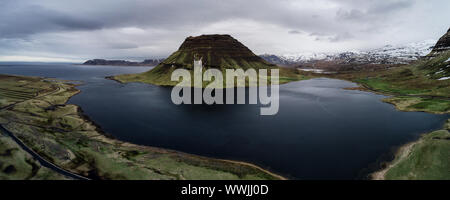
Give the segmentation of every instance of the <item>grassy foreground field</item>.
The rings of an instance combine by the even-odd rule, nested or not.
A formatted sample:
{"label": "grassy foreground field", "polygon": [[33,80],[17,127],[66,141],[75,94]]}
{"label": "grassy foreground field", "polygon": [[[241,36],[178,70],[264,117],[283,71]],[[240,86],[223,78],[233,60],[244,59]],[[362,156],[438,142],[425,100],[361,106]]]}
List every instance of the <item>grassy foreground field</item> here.
{"label": "grassy foreground field", "polygon": [[62,180],[67,179],[67,178],[47,168],[41,166],[40,163],[33,159],[26,151],[22,150],[20,146],[12,139],[4,133],[0,131],[0,180],[39,180],[43,179]]}
{"label": "grassy foreground field", "polygon": [[450,121],[449,119],[442,130],[438,130],[424,135],[417,141],[408,144],[399,149],[396,158],[385,169],[375,173],[372,175],[374,179],[403,180],[450,180]]}
{"label": "grassy foreground field", "polygon": [[[72,84],[61,81],[37,78],[0,75],[0,125],[12,133],[26,145],[46,160],[68,171],[93,179],[214,179],[218,180],[229,179],[283,179],[283,178],[251,164],[207,158],[164,149],[136,145],[116,140],[106,136],[98,127],[84,117],[77,106],[65,104],[68,99],[79,92]],[[41,166],[7,136],[0,134],[0,179],[64,179],[64,177],[48,169]]]}

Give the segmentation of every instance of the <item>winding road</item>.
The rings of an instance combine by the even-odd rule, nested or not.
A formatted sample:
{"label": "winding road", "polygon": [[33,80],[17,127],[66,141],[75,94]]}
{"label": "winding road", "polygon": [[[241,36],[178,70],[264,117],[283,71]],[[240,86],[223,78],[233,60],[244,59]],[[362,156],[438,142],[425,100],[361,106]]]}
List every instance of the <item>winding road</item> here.
{"label": "winding road", "polygon": [[61,168],[50,162],[49,162],[43,158],[38,154],[30,148],[26,146],[23,142],[12,133],[6,129],[1,125],[0,126],[0,130],[5,133],[9,136],[24,150],[28,153],[34,158],[39,161],[41,165],[54,171],[57,173],[62,175],[68,177],[79,180],[90,180],[90,179],[68,171]]}
{"label": "winding road", "polygon": [[[27,146],[18,138],[11,132],[5,128],[4,128],[2,124],[0,124],[0,131],[4,132],[5,133],[13,139],[22,149],[28,153],[34,158],[39,161],[41,165],[52,170],[57,173],[64,176],[78,180],[90,180],[89,178],[73,173],[62,168],[46,160],[37,153]],[[19,102],[0,108],[0,111],[8,109],[19,103],[27,101],[33,99],[37,97],[41,97],[56,93],[57,92],[61,90],[61,87],[56,87],[58,88],[51,92],[44,95],[38,96]]]}

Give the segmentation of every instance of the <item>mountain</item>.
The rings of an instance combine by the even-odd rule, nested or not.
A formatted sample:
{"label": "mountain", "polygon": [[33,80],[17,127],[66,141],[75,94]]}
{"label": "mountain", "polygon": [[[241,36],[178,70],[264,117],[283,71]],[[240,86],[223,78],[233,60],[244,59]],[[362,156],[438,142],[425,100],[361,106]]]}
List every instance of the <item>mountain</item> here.
{"label": "mountain", "polygon": [[278,55],[270,54],[266,54],[258,55],[262,58],[270,63],[285,66],[287,66],[299,64],[312,61],[320,60],[324,59],[333,54],[321,53],[300,53],[296,54],[288,54]]}
{"label": "mountain", "polygon": [[405,64],[418,59],[423,56],[427,55],[431,50],[435,43],[435,40],[426,40],[421,42],[411,43],[404,45],[387,45],[383,47],[366,51],[350,51],[338,53],[307,53],[291,54],[279,55],[281,56],[267,54],[261,55],[261,57],[272,63],[282,65],[296,65],[312,63],[319,61],[325,61],[329,62],[353,64]]}
{"label": "mountain", "polygon": [[163,61],[165,60],[163,59],[147,59],[143,61],[142,64],[153,66],[155,66],[162,62]]}
{"label": "mountain", "polygon": [[193,37],[187,37],[178,50],[173,53],[166,59],[150,71],[138,74],[121,75],[109,78],[123,82],[141,82],[159,85],[173,86],[178,83],[171,80],[171,75],[174,70],[181,68],[193,71],[193,59],[201,59],[203,64],[204,68],[214,68],[219,69],[224,72],[227,69],[247,69],[251,68],[256,69],[280,69],[280,83],[284,83],[304,78],[297,70],[293,69],[277,68],[279,67],[268,62],[256,55],[248,48],[240,42],[229,35],[222,35],[215,34],[211,35],[204,35]]}
{"label": "mountain", "polygon": [[204,67],[209,68],[228,69],[241,68],[245,69],[250,68],[272,68],[276,66],[267,62],[253,53],[253,52],[237,40],[229,35],[203,35],[195,37],[187,37],[178,50],[171,55],[159,65],[154,70],[166,70],[173,66],[176,68],[183,68],[192,69],[194,57],[198,59],[201,57]]}
{"label": "mountain", "polygon": [[286,59],[283,57],[271,54],[263,54],[258,56],[268,62],[276,65],[287,66],[294,64],[294,63],[287,59]]}
{"label": "mountain", "polygon": [[[404,95],[417,95],[416,97],[410,96],[408,98],[398,99],[407,109],[419,110],[423,111],[425,107],[432,111],[441,112],[448,112],[450,109],[450,104],[448,100],[450,96],[450,53],[449,32],[447,32],[433,45],[434,47],[430,53],[409,64],[396,67],[391,67],[386,70],[368,71],[365,72],[357,71],[364,76],[354,79],[357,81],[377,90]],[[432,99],[421,98],[425,95]],[[410,104],[417,104],[416,108]],[[445,97],[444,102],[441,97]],[[374,76],[371,78],[367,77]]]}
{"label": "mountain", "polygon": [[426,72],[428,77],[433,79],[442,80],[450,80],[450,28],[437,42],[434,46],[431,52],[424,58],[422,63],[416,64],[418,69],[422,70]]}
{"label": "mountain", "polygon": [[437,54],[450,50],[450,27],[447,32],[440,38],[432,50],[431,55]]}
{"label": "mountain", "polygon": [[154,66],[159,64],[163,59],[149,59],[145,60],[142,62],[137,62],[122,60],[114,60],[96,59],[92,59],[94,60],[89,60],[83,63],[83,65],[104,65],[123,66]]}

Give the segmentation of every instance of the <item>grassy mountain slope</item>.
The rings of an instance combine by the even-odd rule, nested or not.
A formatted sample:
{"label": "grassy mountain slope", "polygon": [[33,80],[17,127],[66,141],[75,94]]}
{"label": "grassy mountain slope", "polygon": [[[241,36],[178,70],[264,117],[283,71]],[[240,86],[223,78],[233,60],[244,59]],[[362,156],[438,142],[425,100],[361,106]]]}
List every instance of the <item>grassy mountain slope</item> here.
{"label": "grassy mountain slope", "polygon": [[450,175],[449,171],[450,167],[450,121],[449,119],[443,129],[431,132],[432,133],[425,134],[417,141],[408,144],[399,149],[395,159],[383,170],[373,174],[374,179],[403,180],[450,180]]}

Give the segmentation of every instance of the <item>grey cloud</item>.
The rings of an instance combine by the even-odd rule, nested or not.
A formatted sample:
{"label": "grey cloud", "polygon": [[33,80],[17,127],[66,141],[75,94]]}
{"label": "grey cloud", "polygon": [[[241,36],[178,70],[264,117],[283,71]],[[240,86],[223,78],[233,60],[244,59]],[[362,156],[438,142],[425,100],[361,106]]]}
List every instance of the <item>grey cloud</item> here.
{"label": "grey cloud", "polygon": [[304,32],[297,30],[291,30],[287,32],[290,34],[301,34]]}
{"label": "grey cloud", "polygon": [[345,33],[341,33],[334,36],[330,39],[330,42],[336,42],[345,41],[353,38],[355,37],[351,34],[347,32],[343,32]]}
{"label": "grey cloud", "polygon": [[337,11],[336,14],[337,19],[341,20],[345,20],[360,21],[367,23],[367,22],[371,23],[379,21],[391,17],[390,15],[393,14],[404,11],[404,10],[412,7],[416,2],[413,0],[405,0],[383,1],[370,1],[368,3],[361,1],[349,1],[355,4],[351,5],[361,5],[359,6],[351,7],[351,8],[344,6]]}
{"label": "grey cloud", "polygon": [[91,19],[86,19],[82,16],[70,15],[56,10],[48,9],[39,5],[24,5],[20,3],[14,4],[10,2],[0,8],[0,38],[7,38],[24,37],[36,33],[57,31],[62,30],[86,30],[99,29],[102,25],[98,22]]}
{"label": "grey cloud", "polygon": [[102,23],[101,23],[97,21],[87,19],[83,19],[79,17],[75,17],[62,15],[59,17],[52,17],[49,21],[60,27],[65,29],[78,30],[93,30],[102,28]]}
{"label": "grey cloud", "polygon": [[380,3],[375,5],[375,6],[369,8],[368,11],[370,13],[379,13],[384,14],[401,10],[408,8],[409,8],[416,2],[413,0],[399,0],[397,1],[380,1]]}
{"label": "grey cloud", "polygon": [[335,34],[331,34],[314,32],[308,35],[314,37],[316,41],[322,41],[335,42],[339,42],[348,40],[353,38],[355,37],[351,34],[347,32],[339,33]]}
{"label": "grey cloud", "polygon": [[336,14],[338,19],[345,20],[361,20],[365,18],[366,16],[366,14],[361,11],[356,9],[352,9],[348,11],[347,10],[339,9]]}
{"label": "grey cloud", "polygon": [[10,1],[8,6],[0,7],[1,37],[21,37],[42,32],[80,30],[94,30],[102,28],[112,28],[130,26],[149,28],[168,29],[178,30],[188,28],[195,29],[219,21],[237,19],[246,19],[265,22],[293,28],[300,28],[311,31],[318,29],[332,30],[335,25],[328,24],[311,10],[299,8],[295,10],[289,7],[288,2],[276,3],[268,0],[256,1],[241,1],[237,0],[219,1],[200,0],[196,1],[157,0],[145,1],[126,1],[122,0],[114,1],[90,1],[85,0],[73,1],[61,1],[51,0],[35,2],[30,5],[21,0]]}
{"label": "grey cloud", "polygon": [[112,43],[108,44],[108,47],[114,49],[132,49],[139,48],[139,45],[132,43],[127,43],[123,42],[119,43],[120,42],[116,43]]}
{"label": "grey cloud", "polygon": [[[260,44],[265,49],[256,49],[256,51],[269,52],[276,47],[281,51],[292,51],[302,50],[320,51],[321,47],[313,42],[317,41],[333,43],[336,47],[343,42],[354,41],[350,46],[341,45],[342,49],[363,46],[374,46],[385,42],[387,37],[392,41],[402,41],[434,38],[442,34],[435,30],[447,29],[450,24],[445,19],[449,18],[450,2],[446,0],[416,1],[402,0],[382,1],[360,0],[285,0],[281,1],[265,0],[232,0],[222,1],[200,0],[191,1],[179,0],[79,0],[75,1],[47,0],[34,1],[22,0],[0,0],[0,53],[19,54],[32,52],[37,55],[56,54],[64,56],[93,57],[111,56],[140,57],[155,55],[164,57],[179,45],[186,36],[221,30],[228,31],[219,25],[224,22],[232,23],[231,29],[228,33],[238,38],[246,38],[242,43],[256,46]],[[136,28],[143,33],[122,32],[122,28]],[[242,21],[254,23],[257,30],[252,26],[243,26]],[[264,39],[256,41],[257,35]],[[311,46],[302,45],[307,43]]]}

